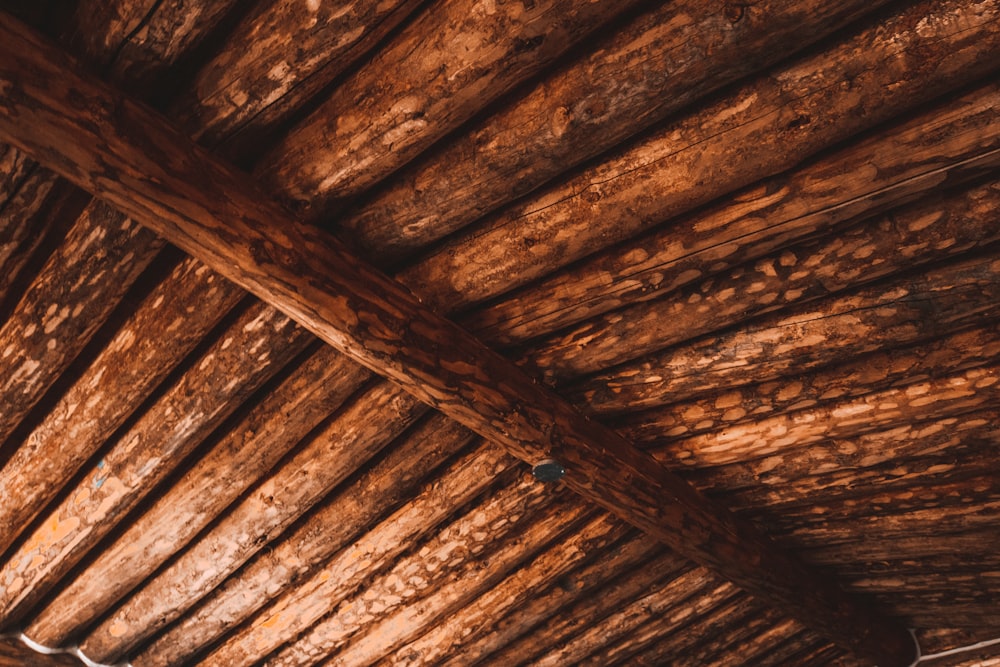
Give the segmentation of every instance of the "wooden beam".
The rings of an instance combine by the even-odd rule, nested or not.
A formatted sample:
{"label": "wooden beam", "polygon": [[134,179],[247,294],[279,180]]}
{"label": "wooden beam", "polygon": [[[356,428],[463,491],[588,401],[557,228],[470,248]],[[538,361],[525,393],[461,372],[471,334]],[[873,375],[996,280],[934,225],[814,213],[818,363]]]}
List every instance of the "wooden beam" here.
{"label": "wooden beam", "polygon": [[[677,0],[656,4],[593,44],[589,53],[550,76],[463,135],[404,170],[359,207],[337,223],[380,262],[406,256],[527,193],[566,170],[610,148],[699,99],[744,76],[757,72],[825,37],[885,3],[854,0],[832,3],[819,0],[764,0],[728,17],[720,4],[698,0]],[[669,67],[650,67],[659,62],[669,63]]]}
{"label": "wooden beam", "polygon": [[145,225],[284,312],[336,348],[529,463],[552,456],[566,465],[566,485],[695,561],[709,567],[869,661],[885,667],[909,665],[915,652],[911,637],[899,623],[886,619],[780,550],[748,524],[738,521],[614,432],[591,421],[456,325],[427,309],[409,291],[361,261],[328,235],[299,223],[257,189],[249,179],[196,146],[151,111],[87,75],[69,57],[8,16],[0,20],[0,137]]}

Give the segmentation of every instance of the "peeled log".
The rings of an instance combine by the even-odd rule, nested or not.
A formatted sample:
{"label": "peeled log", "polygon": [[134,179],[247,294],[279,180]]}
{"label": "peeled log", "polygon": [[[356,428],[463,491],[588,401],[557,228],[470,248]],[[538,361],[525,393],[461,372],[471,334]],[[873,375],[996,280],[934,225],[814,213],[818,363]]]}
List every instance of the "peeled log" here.
{"label": "peeled log", "polygon": [[[0,538],[7,546],[60,490],[62,480],[70,478],[105,442],[120,427],[132,410],[168,374],[162,363],[163,355],[181,358],[191,351],[241,295],[197,260],[189,259],[174,269],[168,289],[156,288],[140,305],[84,372],[33,430],[0,472],[0,487],[11,490],[0,512]],[[175,332],[167,343],[164,336],[154,339],[139,335],[152,323],[169,322],[161,333]],[[104,400],[98,384],[115,375],[120,381],[115,387],[116,401]],[[198,294],[204,309],[192,317],[189,297]],[[134,231],[140,229],[114,213],[114,219]]]}
{"label": "peeled log", "polygon": [[686,477],[699,488],[721,494],[729,507],[744,508],[776,506],[800,502],[806,497],[818,504],[828,498],[864,492],[882,487],[905,487],[970,474],[989,467],[990,455],[1000,444],[1000,437],[992,430],[1000,417],[997,410],[984,410],[905,425],[846,438],[831,439],[776,456],[693,471]]}
{"label": "peeled log", "polygon": [[[734,628],[745,628],[752,616],[761,616],[761,611],[753,599],[745,595],[737,595],[709,609],[704,610],[679,627],[665,627],[660,621],[659,614],[651,614],[647,621],[603,646],[575,664],[581,667],[603,667],[610,664],[630,664],[630,658],[666,638],[672,647],[665,654],[665,664],[675,664],[684,659],[699,642],[712,637],[718,642],[720,637],[729,637]],[[771,619],[770,629],[783,633],[787,632],[789,622],[785,619]],[[742,649],[744,655],[748,655],[753,647],[745,645]]]}
{"label": "peeled log", "polygon": [[491,588],[481,588],[478,596],[446,617],[431,615],[422,619],[418,631],[414,632],[413,639],[382,660],[383,664],[403,665],[434,664],[461,650],[465,639],[478,629],[488,628],[501,616],[511,612],[518,614],[538,597],[538,592],[554,581],[562,581],[587,559],[599,558],[610,570],[615,564],[615,553],[609,554],[605,547],[625,533],[622,523],[603,512],[598,518],[582,526],[559,542],[553,544]]}
{"label": "peeled log", "polygon": [[912,118],[777,177],[752,185],[701,211],[677,218],[637,239],[603,251],[591,259],[506,295],[501,301],[464,315],[460,321],[480,338],[496,345],[511,345],[631,304],[654,299],[705,278],[707,269],[715,274],[763,257],[801,239],[842,227],[844,223],[908,201],[931,189],[962,183],[1000,164],[1000,85],[992,82],[974,91],[919,112]]}
{"label": "peeled log", "polygon": [[[522,560],[530,560],[552,537],[564,534],[592,510],[580,503],[569,502],[524,474],[518,479],[463,513],[439,531],[361,587],[362,577],[344,575],[365,565],[357,549],[348,549],[300,587],[284,594],[259,617],[260,621],[241,627],[200,663],[208,667],[227,667],[234,664],[253,664],[290,641],[287,647],[268,660],[273,667],[311,664],[339,647],[375,642],[380,650],[386,650],[422,616],[435,613],[434,599],[443,596],[445,604],[456,605],[456,598],[466,603],[481,592],[477,587],[495,585],[505,572]],[[405,604],[414,597],[422,600],[416,607]],[[339,658],[349,665],[341,651]]]}
{"label": "peeled log", "polygon": [[722,5],[694,0],[675,0],[643,13],[595,45],[590,53],[551,74],[531,90],[449,144],[395,176],[358,210],[350,212],[336,223],[380,263],[408,255],[526,193],[564,171],[609,148],[736,79],[759,70],[833,32],[884,2],[803,2],[799,0],[770,0],[743,7],[736,19]]}
{"label": "peeled log", "polygon": [[[611,515],[602,512],[602,517],[575,528],[547,551],[538,551],[541,544],[554,538],[542,526],[528,525],[515,543],[514,551],[506,546],[490,553],[483,563],[461,575],[457,581],[451,581],[418,605],[404,607],[340,650],[336,659],[346,665],[367,665],[379,657],[384,637],[387,647],[396,647],[437,623],[445,614],[458,609],[468,609],[478,598],[489,598],[493,590],[504,588],[532,575],[536,569],[546,568],[557,571],[563,565],[578,560],[586,554],[602,549],[622,535],[623,524]],[[329,646],[322,640],[322,622],[294,645],[278,654],[274,667],[296,667],[301,664],[296,658],[305,655],[317,655]],[[558,522],[564,524],[577,513],[574,507],[568,511],[564,509],[556,517],[542,516],[536,518],[539,524]],[[497,577],[511,572],[518,567],[522,568],[512,575],[513,582],[497,581]]]}
{"label": "peeled log", "polygon": [[[268,542],[319,501],[337,485],[398,436],[426,411],[426,407],[393,385],[380,381],[358,395],[343,409],[337,413],[271,475],[261,482],[204,535],[166,569],[161,571],[96,627],[80,645],[85,654],[99,662],[113,662],[134,648],[137,643],[179,616],[193,601],[191,592],[207,593]],[[380,415],[373,421],[371,414]]]}
{"label": "peeled log", "polygon": [[569,664],[575,664],[597,650],[640,628],[652,616],[658,617],[660,621],[656,627],[663,632],[679,631],[690,621],[735,598],[746,596],[727,582],[721,584],[700,568],[684,574],[664,586],[636,599],[623,609],[600,620],[573,637],[571,641],[538,658],[531,663],[535,667],[558,667]]}
{"label": "peeled log", "polygon": [[784,247],[781,251],[665,295],[662,299],[646,302],[600,316],[532,345],[527,362],[541,369],[551,381],[563,380],[599,371],[767,313],[818,300],[838,292],[928,264],[938,263],[1000,239],[1000,226],[994,218],[1000,207],[1000,182],[994,182],[949,197],[923,201],[806,244]]}
{"label": "peeled log", "polygon": [[1000,315],[1000,258],[975,257],[858,290],[827,300],[768,315],[737,330],[702,337],[689,344],[660,352],[590,377],[572,386],[564,395],[578,404],[589,405],[598,413],[647,408],[706,393],[716,393],[719,387],[739,387],[812,371],[831,364],[851,361],[863,354],[933,340],[965,327],[985,327]]}
{"label": "peeled log", "polygon": [[[236,324],[242,335],[216,341],[141,417],[104,450],[92,471],[81,479],[11,555],[0,571],[0,606],[6,619],[20,618],[102,539],[150,490],[155,487],[240,404],[309,343],[311,336],[278,312],[259,303],[242,314]],[[262,353],[249,362],[243,351],[264,346],[268,341],[281,353]],[[14,485],[26,484],[20,476],[10,483],[16,497],[24,494]]]}
{"label": "peeled log", "polygon": [[[7,198],[0,210],[0,299],[6,300],[18,297],[14,289],[23,270],[46,239],[57,235],[67,227],[59,202],[66,199],[74,189],[64,182],[60,182],[56,175],[46,170],[32,166],[5,194]],[[19,165],[12,165],[16,171]],[[35,276],[24,276],[29,279]]]}
{"label": "peeled log", "polygon": [[[619,578],[600,588],[594,595],[586,596],[558,612],[554,617],[502,647],[490,657],[492,664],[514,664],[517,659],[524,660],[534,659],[545,648],[558,645],[592,627],[606,616],[617,611],[635,599],[678,580],[685,582],[684,586],[693,589],[701,585],[706,576],[704,572],[693,578],[685,578],[691,569],[689,565],[678,561],[673,554],[663,553],[655,557],[644,566],[625,573]],[[450,667],[462,667],[462,663],[453,660],[446,664]]]}
{"label": "peeled log", "polygon": [[[24,417],[77,355],[162,245],[150,231],[128,220],[123,220],[103,204],[87,208],[42,269],[0,330],[0,349],[9,352],[0,357],[0,390],[5,398],[0,414],[0,442],[6,440]],[[59,489],[63,479],[63,469],[44,455],[38,460],[35,453],[45,445],[30,436],[0,471],[0,496],[5,499],[0,508],[0,551],[5,550]],[[61,441],[68,435],[61,432],[59,448],[67,445]],[[145,249],[144,253],[132,252],[137,248]]]}
{"label": "peeled log", "polygon": [[901,388],[928,379],[945,377],[1000,361],[1000,322],[992,321],[982,328],[970,329],[920,345],[878,351],[837,364],[823,366],[816,371],[794,373],[772,380],[746,384],[664,406],[625,415],[612,421],[614,428],[639,442],[676,439],[737,427],[741,424],[795,411],[816,408],[877,392]]}
{"label": "peeled log", "polygon": [[422,13],[362,68],[334,91],[332,96],[261,161],[260,176],[270,189],[279,191],[314,215],[321,215],[331,200],[352,197],[391,173],[513,87],[537,73],[572,46],[622,12],[637,4],[637,0],[592,0],[584,5],[573,0],[547,0],[531,3],[496,3],[491,0],[442,0],[430,11]]}
{"label": "peeled log", "polygon": [[[219,515],[248,488],[262,478],[293,447],[343,403],[368,374],[364,369],[325,345],[317,350],[237,423],[175,483],[161,494],[150,508],[132,522],[112,544],[103,548],[97,558],[60,590],[41,612],[36,612],[27,633],[40,643],[51,646],[63,644],[92,619],[107,611],[113,604],[148,577]],[[210,487],[214,493],[204,493]]]}
{"label": "peeled log", "polygon": [[[396,448],[390,458],[394,474],[383,478],[386,466],[378,465],[357,483],[339,493],[309,518],[302,527],[276,545],[270,554],[259,556],[242,571],[206,594],[205,599],[185,617],[146,647],[135,661],[145,667],[166,667],[190,656],[191,646],[211,644],[279,594],[270,584],[305,576],[318,581],[320,569],[340,575],[336,582],[349,589],[355,582],[367,580],[392,563],[410,544],[470,503],[513,465],[513,459],[494,446],[481,446],[459,457],[445,468],[436,479],[428,480],[408,502],[347,546],[327,537],[331,526],[343,513],[350,517],[347,522],[357,527],[383,507],[379,498],[372,504],[357,501],[369,480],[392,484],[405,466],[409,446]],[[353,558],[347,548],[368,554],[365,560]],[[302,567],[288,566],[302,562]]]}
{"label": "peeled log", "polygon": [[788,169],[816,152],[993,71],[1000,61],[1000,2],[930,1],[917,3],[814,56],[777,69],[704,108],[666,126],[649,137],[487,219],[397,276],[433,308],[456,310],[518,286],[755,181]]}
{"label": "peeled log", "polygon": [[[615,582],[621,582],[631,573],[640,571],[653,572],[660,576],[677,575],[688,565],[682,559],[662,553],[662,547],[642,534],[617,544],[610,554],[594,559],[561,580],[534,594],[532,598],[505,612],[501,618],[493,617],[481,626],[475,626],[467,621],[464,611],[460,610],[447,620],[435,626],[424,636],[431,639],[435,645],[460,650],[453,652],[440,663],[444,667],[463,667],[467,655],[480,656],[484,661],[493,653],[535,629],[549,626],[561,619],[572,604],[588,599],[598,598],[609,612],[621,601],[610,592],[615,589]],[[637,587],[635,594],[646,587]],[[423,637],[416,641],[425,642]]]}
{"label": "peeled log", "polygon": [[842,439],[880,430],[887,430],[903,424],[945,417],[988,408],[1000,397],[1000,366],[987,366],[966,371],[950,377],[936,378],[843,401],[772,417],[670,442],[654,447],[657,457],[671,465],[698,467],[716,466],[769,457],[775,465],[780,465],[781,457],[787,452],[805,448],[829,439]]}
{"label": "peeled log", "polygon": [[[211,146],[223,143],[222,150],[232,154],[238,144],[246,153],[246,145],[265,134],[279,119],[291,113],[333,80],[376,42],[398,25],[419,3],[414,0],[393,0],[375,3],[340,0],[312,4],[296,0],[280,0],[260,3],[245,17],[228,37],[225,47],[200,69],[191,89],[174,104],[179,124],[203,144]],[[294,57],[290,57],[290,45],[294,45]]]}
{"label": "peeled log", "polygon": [[[592,422],[456,326],[433,313],[406,290],[362,262],[328,236],[290,219],[286,212],[263,197],[244,177],[197,148],[144,108],[85,76],[62,54],[8,21],[0,21],[1,86],[18,88],[10,103],[0,108],[0,134],[104,198],[279,307],[336,348],[396,382],[416,396],[529,462],[552,455],[567,466],[566,485],[691,558],[710,565],[755,594],[783,605],[787,611],[873,661],[890,665],[909,663],[914,648],[907,633],[893,620],[882,618],[771,545],[748,525],[744,526],[612,432]],[[71,88],[74,111],[90,110],[83,118],[67,113],[66,88]],[[132,132],[143,136],[140,148]]]}

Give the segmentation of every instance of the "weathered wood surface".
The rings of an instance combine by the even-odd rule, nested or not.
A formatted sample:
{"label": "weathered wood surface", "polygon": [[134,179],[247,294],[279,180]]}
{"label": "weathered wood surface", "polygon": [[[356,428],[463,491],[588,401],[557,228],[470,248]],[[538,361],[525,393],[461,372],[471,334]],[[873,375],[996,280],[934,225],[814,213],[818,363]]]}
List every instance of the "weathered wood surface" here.
{"label": "weathered wood surface", "polygon": [[[161,244],[150,231],[132,222],[119,220],[106,206],[94,206],[85,211],[47,262],[0,329],[0,389],[4,397],[4,408],[0,414],[0,441],[7,439],[13,430],[86,344],[131,284],[152,259]],[[12,508],[5,502],[0,521],[0,539],[6,547],[29,515],[10,515]],[[20,499],[20,490],[4,469],[3,496]],[[24,504],[31,507],[35,499],[25,499]],[[138,247],[146,252],[133,252]]]}
{"label": "weathered wood surface", "polygon": [[[330,563],[321,574],[296,591],[283,596],[252,624],[234,633],[203,662],[210,665],[223,665],[258,659],[304,631],[303,640],[313,644],[344,645],[367,624],[384,624],[384,616],[406,610],[405,599],[420,599],[426,605],[428,592],[471,576],[469,568],[495,568],[518,556],[510,547],[528,533],[532,536],[524,544],[529,554],[539,550],[544,542],[540,535],[547,521],[558,520],[558,511],[568,512],[569,522],[561,522],[559,533],[584,516],[585,508],[571,506],[565,500],[552,504],[552,493],[523,477],[501,491],[476,503],[426,539],[417,541],[415,549],[370,580],[368,586],[359,589],[356,581],[327,576],[358,569],[356,553],[345,553]],[[484,514],[488,522],[482,525],[475,520]],[[465,588],[473,586],[473,582],[465,582]],[[442,573],[453,575],[442,580]],[[336,612],[325,619],[331,609]]]}
{"label": "weathered wood surface", "polygon": [[720,4],[689,0],[667,3],[643,13],[596,44],[590,53],[548,76],[527,93],[503,107],[478,126],[396,176],[361,207],[336,222],[381,263],[407,255],[528,192],[566,170],[615,145],[700,98],[745,75],[761,69],[823,37],[883,3],[842,2],[838,3],[773,1],[746,6],[736,16]]}
{"label": "weathered wood surface", "polygon": [[546,0],[542,2],[497,4],[489,0],[442,0],[430,11],[422,13],[365,65],[335,89],[331,97],[300,125],[289,132],[263,160],[260,175],[265,183],[314,216],[321,216],[333,200],[356,195],[388,175],[496,99],[553,62],[558,56],[625,10],[637,4],[636,0],[595,0],[584,5],[568,0]]}
{"label": "weathered wood surface", "polygon": [[[191,364],[199,372],[183,374],[142,416],[103,451],[91,471],[48,513],[0,569],[0,605],[7,619],[18,618],[32,606],[148,493],[161,481],[240,404],[309,343],[312,338],[283,315],[259,303],[243,312],[235,323],[242,336],[218,340]],[[275,339],[282,341],[281,354],[266,352],[249,361],[244,353]]]}
{"label": "weathered wood surface", "polygon": [[[558,562],[571,556],[567,550],[586,553],[603,548],[620,537],[624,531],[622,522],[602,511],[600,518],[579,524],[579,520],[593,512],[587,505],[575,501],[567,494],[537,515],[527,515],[527,525],[518,526],[515,539],[505,540],[489,552],[488,558],[470,561],[417,605],[400,605],[374,619],[375,627],[370,629],[362,625],[366,631],[344,642],[344,625],[349,629],[352,620],[348,611],[346,623],[341,622],[341,614],[319,622],[293,644],[282,650],[272,659],[275,667],[292,667],[315,660],[336,651],[336,660],[343,665],[371,665],[387,652],[414,638],[447,614],[472,603],[489,589],[503,586],[504,578],[516,568],[536,562],[543,563]],[[557,521],[565,529],[559,537],[561,544],[555,546],[547,553],[543,550],[553,537],[548,526]],[[389,576],[421,573],[420,564],[415,563],[401,569],[397,566]],[[497,536],[501,540],[507,536],[502,534]]]}
{"label": "weathered wood surface", "polygon": [[[173,620],[192,602],[191,590],[204,595],[265,544],[278,535],[303,513],[318,502],[337,485],[390,443],[426,411],[425,406],[387,382],[377,382],[329,420],[267,478],[259,483],[234,506],[204,535],[166,570],[161,572],[91,632],[81,645],[87,655],[103,662],[112,662],[120,658],[140,641]],[[371,418],[372,410],[379,415],[378,421]]]}
{"label": "weathered wood surface", "polygon": [[657,456],[670,463],[696,467],[714,466],[767,457],[781,457],[784,453],[828,439],[841,439],[900,426],[990,408],[1000,393],[1000,368],[995,365],[972,369],[950,376],[929,379],[896,389],[891,389],[771,417],[725,429],[656,444],[655,449]]}
{"label": "weathered wood surface", "polygon": [[617,310],[590,320],[533,345],[527,362],[545,370],[545,376],[556,382],[608,368],[766,313],[805,303],[894,274],[943,261],[1000,239],[1000,227],[995,220],[995,213],[1000,207],[1000,183],[992,183],[943,199],[925,201],[861,223],[814,242],[786,247],[777,256],[769,255],[668,294],[664,298]]}
{"label": "weathered wood surface", "polygon": [[814,153],[987,74],[1000,63],[1000,6],[963,0],[935,1],[912,6],[811,57],[789,64],[686,116],[599,163],[538,192],[459,235],[430,256],[398,276],[431,306],[452,309],[475,304],[504,290],[514,288],[748,184],[791,168]]}
{"label": "weathered wood surface", "polygon": [[[653,615],[646,621],[608,643],[576,663],[582,666],[593,667],[604,665],[628,663],[636,653],[647,649],[666,637],[670,640],[663,653],[665,663],[680,662],[703,638],[723,635],[732,626],[743,627],[754,613],[759,611],[752,599],[743,594],[726,600],[712,608],[704,611],[681,626],[664,628],[662,623]],[[774,629],[787,633],[786,622],[779,622]]]}
{"label": "weathered wood surface", "polygon": [[[490,588],[480,585],[473,590],[475,597],[453,611],[446,612],[447,607],[436,599],[425,601],[423,614],[409,623],[410,641],[378,661],[382,664],[401,665],[432,664],[461,647],[460,638],[477,628],[486,626],[495,620],[497,616],[534,598],[538,591],[550,583],[568,575],[586,559],[594,557],[619,540],[627,531],[624,524],[610,515],[602,512],[598,518],[578,527],[575,532],[530,558],[518,569]],[[397,645],[406,634],[397,630]],[[428,612],[433,603],[438,607]],[[443,638],[450,636],[454,639],[449,641]]]}
{"label": "weathered wood surface", "polygon": [[727,504],[732,507],[768,506],[795,502],[807,496],[819,504],[826,498],[889,485],[904,487],[930,479],[964,474],[970,469],[984,469],[988,466],[989,454],[1000,440],[993,428],[1000,413],[988,409],[934,420],[922,421],[848,438],[827,440],[779,455],[692,472],[686,477],[700,488],[725,493]]}
{"label": "weathered wood surface", "polygon": [[[210,157],[140,106],[86,76],[61,53],[6,20],[2,24],[0,86],[10,93],[0,113],[0,138],[26,149],[48,166],[100,196],[281,309],[336,348],[403,386],[406,390],[529,462],[553,455],[567,466],[567,485],[702,564],[709,564],[757,595],[784,605],[793,615],[877,663],[906,664],[912,649],[907,632],[839,592],[718,508],[611,431],[591,422],[456,326],[432,313],[400,285],[393,283],[318,231],[295,223],[280,208],[264,199],[241,175]],[[78,117],[67,114],[66,88],[74,90],[70,106]]]}
{"label": "weathered wood surface", "polygon": [[65,232],[67,225],[60,220],[58,201],[68,197],[70,189],[53,174],[31,163],[25,164],[19,157],[20,151],[12,150],[7,153],[14,158],[14,163],[9,165],[14,179],[0,208],[0,299],[18,298],[13,289],[20,275],[46,240]]}
{"label": "weathered wood surface", "polygon": [[[160,288],[151,293],[37,427],[26,438],[27,445],[18,449],[0,474],[0,481],[11,493],[2,510],[2,532],[5,540],[11,540],[59,490],[61,482],[78,469],[124,421],[133,409],[166,374],[166,370],[150,372],[149,368],[160,369],[163,354],[180,357],[188,353],[215,324],[217,320],[240,297],[226,288],[221,279],[195,260],[190,260],[175,269],[169,289]],[[166,345],[163,336],[154,340],[140,335],[153,322],[169,321],[162,333],[176,333]],[[122,381],[114,387],[115,400],[105,400],[98,384],[117,373]],[[191,320],[191,304],[188,298],[193,292],[204,298],[205,312],[199,312],[196,322]],[[126,229],[134,233],[139,227],[126,223]],[[114,215],[115,221],[124,222],[124,218]]]}
{"label": "weathered wood surface", "polygon": [[[495,664],[513,664],[534,659],[547,647],[559,645],[597,623],[606,616],[613,614],[636,598],[667,585],[676,579],[683,579],[691,568],[685,565],[679,568],[676,557],[667,552],[655,558],[644,567],[627,573],[620,578],[602,587],[592,596],[583,597],[541,625],[500,647],[489,659]],[[693,590],[698,585],[687,578],[687,587]],[[454,667],[457,660],[453,659],[450,664]],[[685,595],[692,595],[690,589]]]}
{"label": "weathered wood surface", "polygon": [[[778,629],[778,636],[787,636],[788,630],[779,614],[773,610],[762,609],[758,604],[749,604],[745,613],[736,620],[710,634],[702,636],[680,651],[674,642],[676,637],[668,636],[653,644],[648,650],[631,655],[628,660],[637,665],[662,665],[669,658],[678,665],[690,666],[709,665],[719,667],[753,661],[757,662],[755,654],[763,650],[767,659],[775,663],[775,648],[770,646],[768,630]],[[786,663],[800,666],[800,662],[791,661]]]}
{"label": "weathered wood surface", "polygon": [[[219,515],[248,488],[261,479],[294,446],[348,399],[354,388],[368,376],[367,371],[325,346],[316,351],[236,424],[196,463],[140,517],[134,520],[114,543],[103,549],[97,559],[60,591],[44,610],[35,614],[27,633],[45,645],[59,645],[74,634],[87,619],[99,615],[146,578]],[[214,489],[212,494],[205,493],[206,488]]]}
{"label": "weathered wood surface", "polygon": [[752,185],[705,209],[670,221],[661,228],[514,292],[498,302],[462,316],[462,324],[491,344],[510,345],[630,304],[660,297],[668,292],[705,278],[706,267],[717,273],[773,253],[797,240],[838,228],[846,222],[912,199],[933,188],[947,187],[983,173],[1000,161],[1000,86],[992,82],[957,99],[949,99],[891,127],[784,174]]}
{"label": "weathered wood surface", "polygon": [[[271,584],[307,577],[321,583],[329,581],[350,590],[388,566],[415,540],[470,504],[512,466],[513,460],[497,447],[478,448],[455,459],[437,477],[426,482],[410,501],[348,545],[326,537],[332,523],[344,514],[348,524],[360,525],[377,513],[381,503],[377,493],[373,493],[371,502],[356,503],[366,480],[382,478],[386,468],[397,471],[395,475],[385,475],[384,484],[392,484],[413,465],[404,446],[385,467],[378,466],[360,482],[344,490],[314,515],[290,537],[276,545],[270,553],[259,556],[244,570],[215,589],[191,613],[144,649],[136,659],[136,663],[152,667],[163,667],[189,655],[192,642],[207,646],[281,593]],[[164,606],[159,613],[169,613],[173,608]],[[365,559],[356,558],[357,553],[365,554]]]}
{"label": "weathered wood surface", "polygon": [[378,41],[402,22],[420,4],[415,0],[394,0],[376,3],[347,0],[317,3],[281,0],[260,3],[241,20],[217,55],[201,68],[191,86],[174,105],[179,124],[203,144],[213,146],[225,143],[220,148],[227,153],[246,152],[248,143],[266,134],[276,123],[318,93]]}
{"label": "weathered wood surface", "polygon": [[[609,613],[620,601],[611,594],[615,587],[614,582],[624,579],[630,572],[641,571],[659,576],[678,575],[687,566],[683,560],[669,555],[660,558],[662,546],[641,535],[627,539],[615,546],[612,553],[593,559],[580,568],[550,584],[542,593],[535,589],[534,597],[505,612],[502,617],[493,617],[481,625],[473,625],[467,620],[463,611],[459,611],[444,623],[432,629],[418,641],[423,642],[430,636],[442,646],[452,646],[455,650],[440,663],[447,667],[458,667],[470,656],[477,656],[480,662],[488,662],[488,656],[521,637],[554,623],[566,609],[582,600],[598,598]],[[634,593],[644,590],[646,586],[636,586]],[[450,625],[459,630],[457,634],[451,634]]]}
{"label": "weathered wood surface", "polygon": [[576,384],[565,393],[572,401],[592,407],[599,415],[623,410],[627,403],[635,410],[660,405],[684,397],[716,392],[719,387],[736,387],[756,382],[762,383],[815,370],[831,364],[849,362],[863,354],[929,341],[965,327],[987,328],[997,319],[1000,287],[1000,260],[988,256],[973,258],[846,293],[829,300],[774,313],[750,323],[740,329],[702,337],[687,345],[672,348],[594,375]]}
{"label": "weathered wood surface", "polygon": [[694,570],[641,597],[623,609],[602,619],[573,637],[571,641],[535,659],[533,663],[539,667],[554,667],[578,662],[601,648],[613,643],[644,625],[652,617],[658,617],[660,621],[658,625],[664,632],[681,631],[690,621],[735,598],[744,596],[729,583],[720,583],[702,570]]}
{"label": "weathered wood surface", "polygon": [[73,50],[105,76],[132,92],[162,102],[174,91],[165,76],[179,61],[202,43],[229,11],[239,4],[234,0],[182,0],[178,2],[163,3],[152,0],[79,0],[75,11]]}
{"label": "weathered wood surface", "polygon": [[647,443],[677,439],[734,427],[747,422],[829,404],[847,404],[850,399],[872,393],[901,388],[932,378],[941,378],[976,368],[995,364],[1000,358],[1000,322],[992,321],[982,328],[970,329],[923,344],[866,354],[844,363],[823,367],[811,372],[793,373],[777,379],[739,386],[661,407],[630,413],[612,421],[616,429],[634,441]]}

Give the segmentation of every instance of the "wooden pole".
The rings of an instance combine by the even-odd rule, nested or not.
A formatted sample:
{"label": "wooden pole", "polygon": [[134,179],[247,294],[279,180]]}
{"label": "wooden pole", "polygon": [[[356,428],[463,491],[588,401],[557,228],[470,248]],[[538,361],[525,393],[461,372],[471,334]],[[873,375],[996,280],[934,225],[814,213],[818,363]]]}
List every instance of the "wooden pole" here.
{"label": "wooden pole", "polygon": [[460,328],[426,308],[409,291],[353,256],[346,248],[318,230],[303,225],[260,193],[246,176],[221,163],[164,122],[162,118],[81,71],[72,60],[9,17],[1,17],[0,32],[0,138],[23,149],[36,160],[108,202],[279,309],[336,348],[529,463],[553,456],[566,466],[566,485],[695,561],[715,569],[751,593],[778,606],[803,623],[881,667],[908,666],[915,652],[911,636],[899,623],[880,616],[779,549],[748,524],[740,522],[610,430],[592,422]]}

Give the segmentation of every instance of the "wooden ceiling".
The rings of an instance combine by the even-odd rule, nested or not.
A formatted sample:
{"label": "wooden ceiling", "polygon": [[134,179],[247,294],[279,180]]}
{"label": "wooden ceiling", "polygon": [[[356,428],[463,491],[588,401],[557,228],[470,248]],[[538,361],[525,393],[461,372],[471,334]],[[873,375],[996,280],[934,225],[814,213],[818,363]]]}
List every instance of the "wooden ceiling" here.
{"label": "wooden ceiling", "polygon": [[[928,655],[1000,637],[1000,428],[1000,0],[671,2],[609,0],[5,0],[0,6],[0,377],[0,665],[489,665],[911,665],[915,643]],[[1000,665],[1000,644],[925,661],[935,665]],[[538,481],[531,466],[552,457],[566,469],[561,481]]]}

